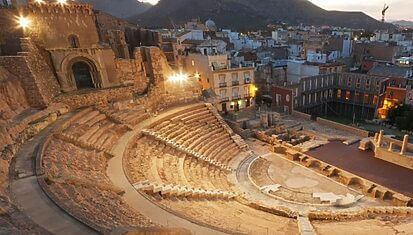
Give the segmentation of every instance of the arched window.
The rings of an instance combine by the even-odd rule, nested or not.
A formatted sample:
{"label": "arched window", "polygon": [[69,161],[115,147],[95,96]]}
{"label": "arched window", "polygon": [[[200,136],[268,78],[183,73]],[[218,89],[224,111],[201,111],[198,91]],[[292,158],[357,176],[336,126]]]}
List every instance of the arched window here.
{"label": "arched window", "polygon": [[79,48],[80,46],[79,40],[77,36],[75,35],[70,35],[68,38],[69,44],[71,49],[72,48]]}

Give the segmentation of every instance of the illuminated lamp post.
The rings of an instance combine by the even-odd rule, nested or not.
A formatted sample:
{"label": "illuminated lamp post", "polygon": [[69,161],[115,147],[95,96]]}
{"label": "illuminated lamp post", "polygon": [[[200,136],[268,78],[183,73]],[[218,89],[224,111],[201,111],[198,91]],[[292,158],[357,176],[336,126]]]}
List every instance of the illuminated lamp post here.
{"label": "illuminated lamp post", "polygon": [[28,17],[20,15],[21,16],[17,16],[16,19],[17,27],[23,29],[24,34],[28,28],[31,26],[32,22]]}
{"label": "illuminated lamp post", "polygon": [[68,1],[66,0],[57,0],[57,3],[63,6],[63,5],[67,5],[68,3]]}
{"label": "illuminated lamp post", "polygon": [[198,80],[202,77],[201,76],[199,73],[195,73],[194,75],[190,75],[186,74],[179,72],[181,73],[176,73],[170,76],[169,75],[168,81],[174,83],[179,83],[184,82],[192,78],[194,78]]}

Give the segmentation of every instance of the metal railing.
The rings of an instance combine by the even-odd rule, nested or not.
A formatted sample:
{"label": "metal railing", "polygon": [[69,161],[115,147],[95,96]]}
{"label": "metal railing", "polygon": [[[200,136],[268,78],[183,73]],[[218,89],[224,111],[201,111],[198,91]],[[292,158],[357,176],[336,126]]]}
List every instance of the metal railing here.
{"label": "metal railing", "polygon": [[227,83],[226,82],[224,83],[219,83],[219,87],[222,88],[223,87],[227,87]]}
{"label": "metal railing", "polygon": [[239,81],[232,81],[232,86],[237,86],[241,83]]}

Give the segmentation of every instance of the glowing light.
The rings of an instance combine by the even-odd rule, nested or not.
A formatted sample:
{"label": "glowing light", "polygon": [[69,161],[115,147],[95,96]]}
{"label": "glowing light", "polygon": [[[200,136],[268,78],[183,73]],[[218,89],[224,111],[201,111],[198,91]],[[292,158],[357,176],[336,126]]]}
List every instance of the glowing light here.
{"label": "glowing light", "polygon": [[159,1],[160,0],[137,0],[140,2],[144,3],[148,3],[152,5],[156,5]]}
{"label": "glowing light", "polygon": [[44,0],[34,0],[35,3],[41,4],[45,3]]}
{"label": "glowing light", "polygon": [[61,5],[66,5],[67,4],[67,0],[57,0],[57,3]]}
{"label": "glowing light", "polygon": [[169,81],[174,82],[182,82],[188,80],[189,76],[188,78],[188,75],[180,73],[178,74],[173,74],[173,75],[169,77]]}
{"label": "glowing light", "polygon": [[200,78],[200,74],[199,73],[195,73],[195,75],[194,75],[196,79],[199,79]]}
{"label": "glowing light", "polygon": [[24,30],[30,26],[31,22],[32,21],[28,18],[23,16],[19,16],[18,18],[17,16],[17,22],[20,28],[23,28]]}

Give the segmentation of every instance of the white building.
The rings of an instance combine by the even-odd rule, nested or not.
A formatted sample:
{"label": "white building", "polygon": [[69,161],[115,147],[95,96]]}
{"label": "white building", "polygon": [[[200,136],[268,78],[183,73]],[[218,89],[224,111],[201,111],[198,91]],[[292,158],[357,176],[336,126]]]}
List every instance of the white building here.
{"label": "white building", "polygon": [[278,29],[272,32],[272,38],[278,43],[285,43],[287,41],[288,37],[288,31],[283,29]]}

